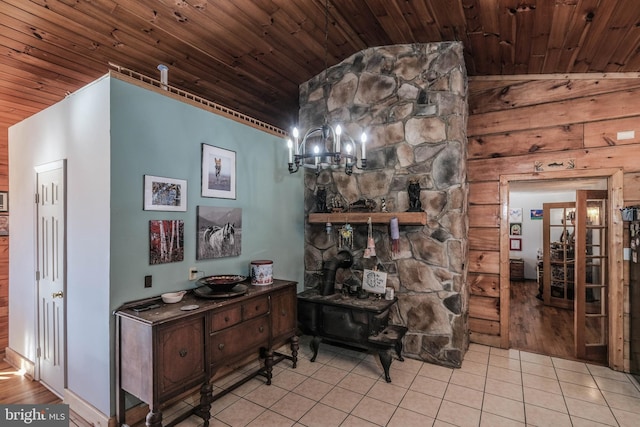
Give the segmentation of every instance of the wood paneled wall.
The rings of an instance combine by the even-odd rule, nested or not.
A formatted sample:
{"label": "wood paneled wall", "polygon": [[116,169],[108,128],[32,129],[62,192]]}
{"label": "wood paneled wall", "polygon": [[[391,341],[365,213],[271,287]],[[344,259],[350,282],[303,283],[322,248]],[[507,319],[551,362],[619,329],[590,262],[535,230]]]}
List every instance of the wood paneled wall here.
{"label": "wood paneled wall", "polygon": [[[0,236],[0,357],[3,358],[5,350],[8,345],[8,314],[9,260],[9,240],[7,236]],[[8,128],[4,127],[0,127],[0,191],[8,191]]]}
{"label": "wood paneled wall", "polygon": [[[640,89],[640,78],[594,78],[587,75],[563,76],[522,76],[472,79],[469,84],[468,163],[470,229],[469,234],[469,276],[471,297],[469,309],[471,341],[496,346],[508,346],[508,341],[501,334],[500,265],[500,189],[499,180],[501,175],[527,174],[535,175],[534,165],[575,160],[575,170],[588,170],[608,168],[624,168],[624,204],[633,204],[640,200]],[[633,139],[617,140],[617,132],[635,130]]]}

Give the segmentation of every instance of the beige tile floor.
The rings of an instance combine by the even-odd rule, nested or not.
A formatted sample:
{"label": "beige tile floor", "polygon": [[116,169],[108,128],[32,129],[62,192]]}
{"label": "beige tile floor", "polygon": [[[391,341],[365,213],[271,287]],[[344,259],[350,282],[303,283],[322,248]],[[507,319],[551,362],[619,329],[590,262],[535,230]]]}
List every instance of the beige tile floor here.
{"label": "beige tile floor", "polygon": [[[405,358],[404,362],[394,360],[390,371],[392,382],[387,384],[382,376],[382,369],[376,356],[322,343],[316,362],[311,363],[308,337],[301,338],[298,369],[292,369],[290,361],[285,360],[274,367],[273,383],[268,387],[261,376],[253,379],[213,404],[210,426],[245,426],[274,427],[297,426],[320,427],[387,426],[391,427],[434,426],[489,427],[512,426],[613,426],[640,427],[640,387],[631,376],[599,366],[514,350],[506,350],[471,344],[460,369],[453,369]],[[164,412],[165,421],[170,421],[173,413],[195,402],[195,396]],[[202,426],[202,420],[193,416],[178,425],[183,426]],[[215,384],[222,387],[234,378],[226,378]]]}

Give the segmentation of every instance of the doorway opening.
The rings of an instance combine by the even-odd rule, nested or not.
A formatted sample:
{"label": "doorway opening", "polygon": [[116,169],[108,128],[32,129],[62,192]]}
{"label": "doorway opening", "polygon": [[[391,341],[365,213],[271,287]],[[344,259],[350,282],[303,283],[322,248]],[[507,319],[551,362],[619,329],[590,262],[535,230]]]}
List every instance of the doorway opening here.
{"label": "doorway opening", "polygon": [[[574,306],[577,277],[571,276],[577,272],[582,279],[580,299],[584,297],[586,287],[589,295],[593,297],[593,292],[601,292],[601,296],[594,301],[602,301],[601,312],[606,314],[606,318],[600,317],[598,321],[607,342],[599,355],[601,362],[613,367],[622,365],[622,351],[616,354],[617,343],[622,341],[622,326],[615,314],[622,313],[622,300],[616,296],[622,290],[622,265],[613,261],[622,259],[622,225],[619,208],[622,204],[622,171],[617,170],[568,171],[506,176],[501,177],[501,273],[500,277],[501,301],[501,333],[503,346],[553,356],[592,361],[597,358],[592,352],[585,353],[584,348],[591,349],[589,342],[584,341],[585,334],[590,338],[588,328],[593,325],[592,305],[581,304],[578,317]],[[575,205],[578,192],[587,190],[603,190],[606,200],[602,205],[610,222],[602,230],[607,242],[598,242],[597,252],[608,255],[595,263],[604,261],[607,272],[605,284],[611,288],[606,290],[591,283],[594,279],[590,272],[596,271],[599,265],[594,267],[591,257],[586,257],[588,265],[577,270],[572,260],[564,265],[566,277],[571,279],[565,304],[549,304],[549,296],[545,304],[543,285],[546,273],[549,286],[550,271],[544,271],[544,261],[545,251],[549,259],[550,244],[545,248],[542,211],[543,204],[564,202]],[[514,258],[525,264],[522,279],[511,281],[510,273]],[[521,211],[522,222],[514,227],[511,207]],[[581,239],[580,245],[592,245],[588,239]],[[584,227],[588,227],[586,220],[581,222],[582,232],[586,234]],[[554,236],[556,246],[562,240],[560,236]],[[554,295],[559,296],[560,288],[556,286]],[[547,268],[551,271],[550,264],[547,258]],[[560,263],[553,263],[553,268],[557,268]],[[513,244],[514,239],[518,240],[518,245]],[[575,207],[566,211],[575,212]],[[516,229],[517,237],[511,234]]]}

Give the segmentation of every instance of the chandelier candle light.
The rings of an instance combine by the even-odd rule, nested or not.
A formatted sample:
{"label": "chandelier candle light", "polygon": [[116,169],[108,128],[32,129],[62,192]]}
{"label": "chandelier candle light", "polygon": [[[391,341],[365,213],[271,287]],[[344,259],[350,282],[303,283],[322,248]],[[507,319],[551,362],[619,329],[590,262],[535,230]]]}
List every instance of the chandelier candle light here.
{"label": "chandelier candle light", "polygon": [[[292,130],[293,140],[287,139],[288,151],[288,168],[290,173],[298,172],[300,166],[317,169],[315,174],[319,174],[323,167],[341,167],[344,159],[345,174],[352,175],[354,165],[358,169],[366,169],[366,146],[367,136],[365,132],[361,133],[360,143],[361,147],[360,166],[358,166],[357,149],[356,141],[346,133],[345,134],[339,124],[334,128],[325,123],[321,126],[309,129],[300,141],[297,127]],[[308,149],[312,146],[312,150]]]}

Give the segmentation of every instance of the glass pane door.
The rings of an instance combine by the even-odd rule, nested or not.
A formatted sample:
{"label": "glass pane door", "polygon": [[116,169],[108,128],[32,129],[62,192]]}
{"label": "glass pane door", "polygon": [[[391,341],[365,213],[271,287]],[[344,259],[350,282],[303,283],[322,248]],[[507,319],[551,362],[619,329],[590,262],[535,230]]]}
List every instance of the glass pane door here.
{"label": "glass pane door", "polygon": [[573,309],[575,289],[575,202],[561,202],[559,203],[543,203],[543,227],[544,231],[543,240],[544,247],[543,272],[544,287],[543,294],[543,299],[546,305],[568,309]]}
{"label": "glass pane door", "polygon": [[576,193],[577,216],[576,221],[576,252],[585,256],[576,258],[576,292],[575,329],[576,354],[577,358],[606,361],[608,337],[607,306],[608,282],[607,270],[608,260],[606,227],[607,223],[606,191],[582,190]]}

